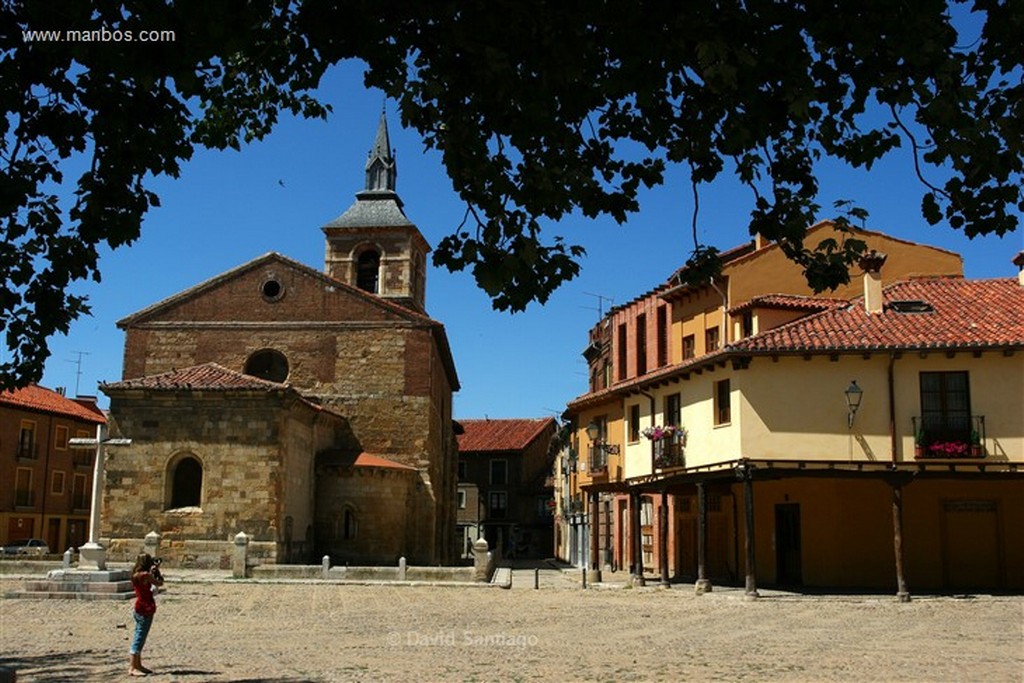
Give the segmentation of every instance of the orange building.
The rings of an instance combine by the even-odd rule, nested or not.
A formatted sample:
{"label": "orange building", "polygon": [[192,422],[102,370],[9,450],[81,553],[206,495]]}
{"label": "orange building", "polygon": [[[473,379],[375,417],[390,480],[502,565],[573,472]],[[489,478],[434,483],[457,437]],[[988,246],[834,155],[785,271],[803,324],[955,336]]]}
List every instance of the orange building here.
{"label": "orange building", "polygon": [[[1008,520],[1023,513],[1014,501],[1022,491],[1021,356],[1021,286],[1010,280],[971,284],[963,280],[957,254],[858,230],[870,248],[889,252],[864,279],[823,298],[801,290],[777,248],[752,244],[726,252],[722,276],[702,288],[669,283],[614,311],[594,329],[586,354],[593,370],[591,390],[568,405],[579,443],[602,452],[611,467],[580,476],[576,492],[590,509],[590,566],[627,569],[640,578],[653,569],[662,582],[694,580],[703,591],[716,582],[749,582],[756,593],[756,576],[777,585],[885,587],[895,583],[929,589],[968,585],[1017,586],[1024,571]],[[853,378],[863,391],[864,405],[850,425],[844,395]],[[656,338],[665,314],[657,312],[661,305],[672,307],[667,341]],[[952,463],[931,457],[944,447],[968,454]],[[612,366],[610,381],[601,385],[604,358]],[[926,452],[919,461],[914,456],[915,438]],[[905,526],[891,524],[894,506]],[[809,230],[820,235],[831,227],[824,223]],[[903,536],[902,549],[894,554],[894,537]],[[941,406],[960,405],[955,415]],[[1019,378],[1001,384],[997,376]]]}
{"label": "orange building", "polygon": [[4,454],[0,461],[0,545],[28,538],[44,539],[54,554],[87,542],[94,451],[69,449],[68,442],[71,438],[96,438],[97,426],[106,420],[96,404],[95,397],[66,398],[62,393],[34,385],[13,391],[0,393],[0,453]]}

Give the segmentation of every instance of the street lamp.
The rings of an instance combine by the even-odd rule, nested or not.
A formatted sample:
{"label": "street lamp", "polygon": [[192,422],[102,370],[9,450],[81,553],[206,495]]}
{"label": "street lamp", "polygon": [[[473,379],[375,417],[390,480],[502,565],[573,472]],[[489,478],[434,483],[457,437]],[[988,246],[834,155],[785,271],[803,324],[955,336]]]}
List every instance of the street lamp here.
{"label": "street lamp", "polygon": [[107,439],[107,424],[98,424],[96,439],[84,438],[69,438],[69,447],[76,449],[95,448],[95,455],[90,516],[89,539],[87,543],[80,547],[79,569],[105,571],[106,567],[105,548],[99,544],[100,520],[100,508],[104,482],[105,455],[104,446],[126,446],[132,443],[132,439]]}
{"label": "street lamp", "polygon": [[849,386],[844,392],[846,401],[848,408],[848,428],[851,429],[854,422],[855,415],[862,401],[863,391],[857,384],[856,380],[853,380]]}
{"label": "street lamp", "polygon": [[587,426],[585,430],[589,439],[596,450],[611,454],[619,454],[619,446],[606,444],[601,440],[602,430],[600,425],[595,421],[591,421]]}

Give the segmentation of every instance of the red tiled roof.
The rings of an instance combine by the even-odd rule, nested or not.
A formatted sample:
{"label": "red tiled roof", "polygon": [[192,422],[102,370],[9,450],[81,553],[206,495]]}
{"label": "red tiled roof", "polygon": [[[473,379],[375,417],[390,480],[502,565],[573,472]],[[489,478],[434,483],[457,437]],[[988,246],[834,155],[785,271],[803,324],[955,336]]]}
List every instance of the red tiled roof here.
{"label": "red tiled roof", "polygon": [[391,469],[417,470],[411,466],[396,462],[383,457],[368,453],[362,452],[356,458],[354,462],[354,467],[373,467]]}
{"label": "red tiled roof", "polygon": [[124,390],[189,391],[223,392],[234,391],[286,391],[295,393],[303,403],[317,411],[344,417],[338,413],[306,397],[289,385],[265,380],[228,369],[211,362],[178,370],[176,369],[163,373],[101,385],[103,392]]}
{"label": "red tiled roof", "polygon": [[163,373],[101,385],[105,389],[198,390],[214,391],[241,390],[260,390],[267,391],[288,389],[288,385],[269,381],[234,371],[212,362],[177,370],[173,370]]}
{"label": "red tiled roof", "polygon": [[98,408],[94,410],[65,397],[56,392],[37,385],[33,384],[26,387],[10,391],[0,392],[0,405],[8,406],[18,409],[40,412],[72,418],[97,424],[107,422]]}
{"label": "red tiled roof", "polygon": [[544,430],[550,427],[554,430],[555,422],[554,418],[539,418],[535,419],[509,419],[459,420],[465,432],[457,437],[460,452],[478,452],[522,450],[529,446]]}
{"label": "red tiled roof", "polygon": [[733,314],[755,308],[763,308],[817,312],[848,306],[850,301],[843,299],[783,294],[769,294],[755,297],[744,303],[729,309],[728,313]]}
{"label": "red tiled roof", "polygon": [[[753,352],[836,351],[846,350],[1014,347],[1024,345],[1024,290],[1015,279],[966,280],[958,278],[935,278],[896,282],[884,289],[885,308],[881,314],[868,314],[864,309],[862,297],[852,300],[848,306],[812,315],[732,344],[728,351]],[[899,312],[892,304],[900,301],[923,301],[933,308],[928,312]]]}
{"label": "red tiled roof", "polygon": [[354,467],[378,468],[417,471],[415,467],[397,462],[378,455],[360,451],[337,449],[328,449],[317,454],[317,464],[348,469]]}

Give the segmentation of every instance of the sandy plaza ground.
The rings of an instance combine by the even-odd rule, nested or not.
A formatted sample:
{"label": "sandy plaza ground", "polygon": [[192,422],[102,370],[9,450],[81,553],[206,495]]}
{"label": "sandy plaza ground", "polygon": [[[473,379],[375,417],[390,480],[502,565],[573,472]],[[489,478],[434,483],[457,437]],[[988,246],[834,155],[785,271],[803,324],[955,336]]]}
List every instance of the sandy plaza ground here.
{"label": "sandy plaza ground", "polygon": [[[515,571],[512,589],[235,581],[224,576],[169,576],[143,657],[155,681],[293,682],[320,681],[951,681],[1024,682],[1024,596],[919,596],[905,605],[888,595],[822,596],[763,591],[760,600],[746,600],[740,589],[717,587],[711,595],[695,596],[691,586],[581,589],[578,571],[541,570],[536,590],[533,569]],[[126,680],[128,642],[132,633],[131,602],[0,599],[0,666],[17,670],[19,683]],[[3,592],[21,587],[21,580],[6,576],[0,580]]]}

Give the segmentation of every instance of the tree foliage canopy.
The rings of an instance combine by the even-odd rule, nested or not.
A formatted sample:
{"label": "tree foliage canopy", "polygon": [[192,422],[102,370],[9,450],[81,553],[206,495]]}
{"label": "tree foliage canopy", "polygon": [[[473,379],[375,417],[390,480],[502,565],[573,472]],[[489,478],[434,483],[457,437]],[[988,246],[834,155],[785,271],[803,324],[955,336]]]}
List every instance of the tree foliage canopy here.
{"label": "tree foliage canopy", "polygon": [[[825,156],[864,168],[898,147],[910,147],[921,186],[921,213],[930,224],[945,222],[969,236],[1014,231],[1023,210],[1024,126],[1021,37],[1024,33],[1024,11],[1018,1],[984,0],[950,5],[943,0],[804,0],[697,0],[688,3],[599,0],[453,0],[435,3],[267,0],[61,3],[9,0],[0,6],[0,276],[0,326],[11,357],[0,364],[0,385],[14,386],[38,379],[48,354],[46,340],[89,309],[85,300],[68,292],[74,280],[99,279],[96,247],[126,245],[138,236],[142,217],[159,200],[145,185],[152,176],[177,174],[196,147],[236,147],[269,134],[282,111],[322,118],[329,110],[313,96],[325,70],[352,57],[367,64],[365,80],[398,102],[403,122],[441,153],[454,188],[467,205],[466,219],[438,244],[434,261],[451,269],[469,268],[498,309],[522,310],[577,274],[583,247],[543,233],[542,225],[578,211],[587,216],[609,215],[621,222],[637,209],[640,188],[661,184],[669,163],[688,167],[694,190],[730,172],[751,190],[750,232],[778,242],[818,292],[844,282],[864,243],[854,239],[805,246],[804,228],[819,218],[815,164]],[[121,41],[45,40],[27,31],[120,31]],[[958,35],[951,11],[977,13],[975,35]],[[79,178],[63,178],[63,161],[84,153],[90,166]],[[714,268],[714,250],[694,242],[694,269]],[[174,30],[174,42],[138,42],[143,31]],[[57,200],[64,186],[74,188],[74,205],[64,214]]]}

